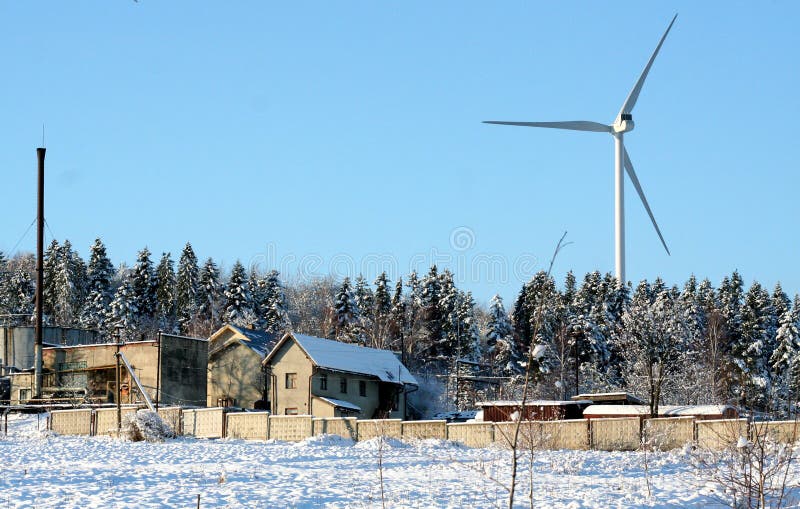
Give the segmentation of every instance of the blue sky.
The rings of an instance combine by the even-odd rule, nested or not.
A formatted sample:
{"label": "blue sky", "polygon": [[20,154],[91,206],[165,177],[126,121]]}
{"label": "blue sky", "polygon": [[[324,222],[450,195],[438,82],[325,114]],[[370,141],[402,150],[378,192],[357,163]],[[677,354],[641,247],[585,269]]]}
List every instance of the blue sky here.
{"label": "blue sky", "polygon": [[364,272],[371,280],[382,267],[397,276],[435,261],[456,271],[459,284],[485,303],[495,291],[512,300],[523,282],[546,265],[563,231],[571,243],[558,258],[553,272],[560,281],[566,272],[613,271],[613,142],[608,135],[483,125],[481,120],[589,120],[611,122],[675,11],[680,14],[649,76],[634,113],[637,129],[625,136],[628,151],[673,255],[667,257],[630,183],[626,182],[628,279],[663,277],[680,284],[692,273],[717,282],[737,268],[748,285],[754,278],[771,288],[779,279],[790,294],[800,291],[800,257],[796,119],[800,114],[798,65],[800,3],[794,2],[312,2],[4,2],[0,3],[0,40],[4,48],[0,89],[0,163],[4,185],[0,251],[35,250],[35,234],[22,235],[35,217],[35,150],[46,124],[48,225],[58,240],[69,238],[85,257],[95,236],[103,238],[114,261],[132,263],[139,249],[178,254],[188,239],[201,258],[211,256],[228,268],[237,260],[283,271],[285,278]]}

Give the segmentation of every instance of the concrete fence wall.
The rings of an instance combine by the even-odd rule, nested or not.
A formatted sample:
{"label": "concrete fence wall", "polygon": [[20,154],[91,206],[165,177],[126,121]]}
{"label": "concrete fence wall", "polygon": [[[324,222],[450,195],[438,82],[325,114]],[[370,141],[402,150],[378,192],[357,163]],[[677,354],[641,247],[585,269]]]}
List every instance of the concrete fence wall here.
{"label": "concrete fence wall", "polygon": [[182,413],[183,415],[183,434],[199,438],[221,438],[225,436],[225,409],[221,408],[205,408],[201,409],[184,409]]}
{"label": "concrete fence wall", "polygon": [[359,441],[365,441],[379,436],[395,438],[402,438],[402,421],[399,419],[376,419],[372,420],[357,420],[357,436]]}
{"label": "concrete fence wall", "polygon": [[592,448],[597,450],[614,451],[620,451],[635,450],[640,447],[640,432],[641,420],[637,417],[623,417],[619,418],[612,418],[594,419],[590,420],[590,435]]}
{"label": "concrete fence wall", "polygon": [[768,438],[777,442],[792,444],[796,442],[800,439],[800,421],[773,421],[769,422],[759,422],[751,424],[750,433],[750,441],[762,440]]}
{"label": "concrete fence wall", "polygon": [[[381,436],[405,439],[446,439],[471,447],[509,447],[517,424],[509,422],[500,423],[482,422],[448,424],[444,421],[403,421],[396,419],[372,420],[357,420],[353,418],[313,418],[309,416],[273,416],[266,412],[227,413],[224,408],[190,409],[171,407],[160,409],[158,414],[180,434],[202,438],[220,438],[225,437],[253,440],[301,441],[312,436],[331,434],[362,441]],[[526,421],[521,423],[518,447],[522,449],[558,449],[635,450],[640,448],[641,440],[663,451],[678,448],[692,442],[703,448],[717,450],[733,446],[741,437],[760,438],[767,437],[785,443],[795,443],[800,436],[800,421],[761,422],[749,425],[745,419],[715,420],[695,420],[691,417],[645,419],[644,423],[636,417],[550,421]],[[50,429],[63,435],[105,435],[116,430],[116,408],[53,410],[48,421]],[[135,408],[125,407],[122,414],[136,412]]]}
{"label": "concrete fence wall", "polygon": [[329,418],[312,418],[312,434],[316,436],[325,434],[336,435],[354,440],[357,440],[357,419],[354,417],[334,417]]}
{"label": "concrete fence wall", "polygon": [[67,410],[51,412],[49,420],[49,429],[59,434],[68,435],[91,435],[93,419],[93,411],[90,409],[75,409],[73,410]]}
{"label": "concrete fence wall", "polygon": [[[95,410],[94,426],[93,435],[103,435],[116,434],[118,429],[117,422],[117,408],[102,408]],[[128,415],[133,414],[137,411],[137,407],[126,406],[126,407],[121,408],[121,422],[124,422],[125,417]]]}
{"label": "concrete fence wall", "polygon": [[589,421],[585,419],[580,419],[576,420],[554,421],[541,422],[541,434],[543,438],[542,446],[546,449],[562,449],[583,450],[590,449]]}
{"label": "concrete fence wall", "polygon": [[645,420],[642,432],[644,442],[649,446],[665,451],[679,448],[695,440],[695,426],[693,417],[679,417],[677,418],[653,418]]}
{"label": "concrete fence wall", "polygon": [[270,416],[269,421],[269,439],[299,442],[312,436],[312,416]]}
{"label": "concrete fence wall", "polygon": [[696,438],[698,446],[705,449],[720,450],[735,446],[740,437],[748,437],[747,422],[745,419],[730,419],[728,420],[708,420],[695,422],[696,432]]}
{"label": "concrete fence wall", "polygon": [[447,438],[447,423],[443,420],[431,420],[427,421],[403,421],[401,424],[401,433],[403,439],[441,439],[443,440]]}
{"label": "concrete fence wall", "polygon": [[245,412],[240,413],[228,413],[226,416],[227,423],[226,424],[227,437],[248,440],[265,440],[269,439],[269,412]]}
{"label": "concrete fence wall", "polygon": [[447,425],[447,436],[448,440],[458,442],[466,446],[471,447],[480,448],[490,446],[494,441],[494,428],[493,423],[477,422],[475,423],[455,423]]}
{"label": "concrete fence wall", "polygon": [[183,434],[182,423],[182,407],[162,407],[158,409],[158,413],[161,418],[176,434],[181,435]]}

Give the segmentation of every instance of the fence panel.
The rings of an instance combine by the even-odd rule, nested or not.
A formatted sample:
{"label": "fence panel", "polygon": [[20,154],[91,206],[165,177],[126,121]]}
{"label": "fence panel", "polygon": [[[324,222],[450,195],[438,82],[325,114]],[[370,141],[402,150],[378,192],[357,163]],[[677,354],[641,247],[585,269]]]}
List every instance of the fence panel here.
{"label": "fence panel", "polygon": [[594,450],[616,451],[635,450],[640,447],[640,432],[641,422],[638,417],[624,417],[620,418],[612,418],[590,419],[590,427],[591,445]]}
{"label": "fence panel", "polygon": [[694,441],[694,417],[667,417],[665,418],[649,418],[644,421],[643,430],[643,436],[646,443],[662,451],[666,451],[680,448]]}
{"label": "fence panel", "polygon": [[[94,435],[107,435],[111,434],[116,435],[118,427],[117,426],[117,408],[99,408],[95,410],[95,418]],[[136,412],[138,407],[123,407],[121,410],[121,419],[124,423],[125,416]]]}
{"label": "fence panel", "polygon": [[357,431],[357,419],[354,417],[337,417],[333,418],[312,418],[312,432],[314,436],[325,434],[336,435],[354,440],[358,440]]}
{"label": "fence panel", "polygon": [[492,422],[476,422],[474,423],[451,423],[447,424],[447,438],[452,441],[461,443],[466,446],[476,448],[480,448],[490,446],[494,441],[494,427]]}
{"label": "fence panel", "polygon": [[726,449],[735,446],[740,437],[747,437],[747,423],[746,419],[726,419],[724,420],[709,420],[695,421],[697,442],[699,447],[707,449],[718,450]]}
{"label": "fence panel", "polygon": [[403,421],[401,427],[402,439],[446,439],[447,435],[446,420],[430,420],[428,421]]}
{"label": "fence panel", "polygon": [[92,409],[75,409],[73,410],[68,410],[52,411],[50,415],[50,430],[63,435],[91,435],[92,427]]}
{"label": "fence panel", "polygon": [[226,437],[231,438],[250,440],[267,440],[269,435],[269,412],[239,412],[237,413],[228,413],[226,416],[227,421],[226,426]]}
{"label": "fence panel", "polygon": [[223,408],[210,408],[206,409],[185,409],[183,412],[184,419],[183,434],[189,436],[193,436],[197,438],[222,438],[224,435],[225,411]]}
{"label": "fence panel", "polygon": [[269,438],[274,440],[291,441],[300,442],[312,436],[312,416],[284,416],[286,415],[275,416],[271,415],[269,418]]}
{"label": "fence panel", "polygon": [[181,423],[182,417],[182,411],[181,407],[163,407],[158,409],[158,414],[166,424],[170,426],[173,431],[178,435],[183,434]]}
{"label": "fence panel", "polygon": [[561,449],[580,450],[586,450],[590,448],[589,429],[589,421],[585,419],[578,419],[576,420],[548,421],[544,421],[540,423],[542,440],[541,441],[543,448],[557,450]]}
{"label": "fence panel", "polygon": [[375,419],[373,420],[361,420],[357,421],[357,435],[359,441],[363,441],[380,436],[396,438],[402,438],[402,427],[400,419]]}
{"label": "fence panel", "polygon": [[776,442],[788,444],[793,444],[800,439],[800,421],[772,421],[768,422],[756,422],[751,425],[751,434],[750,439],[753,441],[760,438],[761,439],[768,437]]}
{"label": "fence panel", "polygon": [[[521,449],[540,449],[544,448],[544,438],[542,434],[542,428],[541,421],[523,421],[519,423],[519,433],[517,437],[517,447]],[[495,443],[503,447],[512,447],[516,432],[517,422],[494,422],[494,439]]]}

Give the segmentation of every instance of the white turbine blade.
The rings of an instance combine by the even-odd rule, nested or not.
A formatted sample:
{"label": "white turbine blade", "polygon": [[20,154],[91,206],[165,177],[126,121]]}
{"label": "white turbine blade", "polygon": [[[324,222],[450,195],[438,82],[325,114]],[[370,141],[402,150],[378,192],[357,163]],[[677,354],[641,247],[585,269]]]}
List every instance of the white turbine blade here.
{"label": "white turbine blade", "polygon": [[624,166],[644,206],[659,237],[668,255],[672,255],[669,250],[647,201],[644,194],[643,190],[637,177],[628,154],[627,149],[624,149]]}
{"label": "white turbine blade", "polygon": [[572,121],[550,122],[520,122],[498,121],[485,121],[482,123],[505,125],[550,128],[581,131],[604,132],[612,132],[611,126],[596,122],[586,121]]}
{"label": "white turbine blade", "polygon": [[629,94],[620,111],[618,117],[624,113],[631,113],[636,103],[644,82],[655,59],[662,45],[677,17],[677,13],[663,35],[656,48],[649,60],[638,80]]}

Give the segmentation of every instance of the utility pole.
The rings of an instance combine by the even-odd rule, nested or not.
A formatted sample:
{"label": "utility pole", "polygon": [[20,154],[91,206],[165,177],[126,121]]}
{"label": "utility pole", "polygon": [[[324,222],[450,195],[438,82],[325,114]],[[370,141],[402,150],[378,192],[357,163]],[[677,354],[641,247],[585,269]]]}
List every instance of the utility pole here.
{"label": "utility pole", "polygon": [[163,331],[159,328],[157,339],[157,355],[156,378],[156,396],[155,407],[157,412],[159,408],[160,396],[160,386],[161,364],[161,346]]}
{"label": "utility pole", "polygon": [[42,358],[43,336],[43,276],[44,212],[44,175],[45,147],[37,148],[38,170],[37,203],[37,248],[36,271],[36,289],[35,304],[36,310],[34,356],[34,397],[39,399],[42,392]]}

